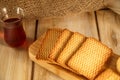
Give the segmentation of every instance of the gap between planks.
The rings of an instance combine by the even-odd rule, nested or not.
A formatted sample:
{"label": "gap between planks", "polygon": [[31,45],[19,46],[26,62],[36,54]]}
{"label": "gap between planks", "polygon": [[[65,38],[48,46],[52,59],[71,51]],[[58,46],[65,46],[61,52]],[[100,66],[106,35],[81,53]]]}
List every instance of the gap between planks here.
{"label": "gap between planks", "polygon": [[[35,25],[35,29],[34,38],[34,42],[37,38],[38,25],[38,23],[39,25],[38,20],[36,20]],[[32,65],[31,76],[31,80],[35,79],[34,78],[34,66],[35,64],[32,60]]]}
{"label": "gap between planks", "polygon": [[98,19],[96,11],[94,12],[96,25],[98,37],[99,41],[101,41],[100,32],[99,30]]}

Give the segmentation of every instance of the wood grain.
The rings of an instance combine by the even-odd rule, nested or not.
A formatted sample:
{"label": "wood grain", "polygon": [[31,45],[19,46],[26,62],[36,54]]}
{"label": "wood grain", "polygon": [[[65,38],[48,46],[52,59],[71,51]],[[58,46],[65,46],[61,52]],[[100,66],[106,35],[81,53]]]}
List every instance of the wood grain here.
{"label": "wood grain", "polygon": [[103,10],[101,11],[97,11],[97,18],[100,35],[100,38],[102,42],[111,48],[112,48],[113,52],[120,55],[120,15],[118,15],[109,10]]}
{"label": "wood grain", "polygon": [[[27,49],[28,46],[23,46],[25,47],[23,48],[12,48],[10,47],[6,44],[0,44],[0,80],[30,80],[31,78],[32,61],[29,59]],[[28,45],[28,43],[29,41],[34,39],[35,23],[35,19],[34,21],[28,20],[24,20],[24,26],[27,37],[28,42],[27,40],[26,45]]]}
{"label": "wood grain", "polygon": [[111,68],[117,72],[120,70],[120,67],[118,67],[120,64],[120,63],[117,62],[118,58],[117,54],[118,55],[120,55],[120,15],[117,14],[109,10],[100,10],[102,11],[97,11],[97,18],[99,31],[100,37],[101,42],[105,44],[109,47],[112,48],[112,49],[115,54],[114,56],[113,54],[114,59],[110,62],[109,63],[109,64],[113,64],[109,67]]}
{"label": "wood grain", "polygon": [[[96,24],[96,19],[95,21],[96,16],[95,16],[94,12],[90,13],[84,13],[77,15],[70,15],[62,17],[44,18],[40,19],[38,23],[39,23],[37,31],[37,37],[40,37],[47,29],[52,27],[67,28],[73,31],[79,32],[89,37],[91,36],[97,38],[95,39],[99,39],[99,37],[101,41],[108,46],[113,49],[114,53],[120,55],[120,15],[118,15],[108,10],[102,10],[96,12],[97,18],[97,22],[98,24]],[[23,46],[24,48],[15,49],[8,46],[7,45],[2,39],[3,39],[3,33],[0,27],[0,80],[31,80],[32,77],[33,79],[34,80],[64,80],[51,72],[50,72],[37,64],[36,63],[33,67],[34,69],[32,70],[32,61],[29,59],[27,50],[29,46],[34,39],[35,31],[35,20],[25,20],[24,23],[24,28],[27,35],[27,41],[29,41],[24,44],[28,46]],[[98,31],[100,35],[98,38]],[[98,30],[96,26],[98,25]],[[31,72],[34,71],[33,73]]]}
{"label": "wood grain", "polygon": [[[40,64],[38,65],[52,72],[58,76],[59,76],[65,80],[88,80],[82,76],[78,75],[77,74],[70,71],[62,67],[52,63],[50,61],[40,60],[36,59],[36,56],[39,51],[41,42],[43,38],[41,37],[35,41],[29,48],[29,55],[30,59],[34,61],[35,63]],[[111,56],[111,58],[107,61],[106,68],[110,67],[110,68],[114,69],[115,72],[116,66],[116,65],[114,61],[120,56],[113,57],[115,56]],[[38,77],[38,79],[37,80],[45,78],[45,80],[47,76],[45,75],[46,76],[43,75],[42,77]],[[58,79],[56,77],[52,76],[54,79]]]}
{"label": "wood grain", "polygon": [[43,19],[39,20],[38,33],[37,35],[38,37],[43,33],[49,28],[57,27],[60,28],[69,28],[67,29],[77,32],[81,32],[79,33],[86,34],[84,35],[91,37],[89,36],[93,36],[98,39],[97,30],[96,25],[95,16],[94,12],[90,12],[92,13],[84,13],[76,15],[69,15],[62,17],[45,18],[41,18]]}
{"label": "wood grain", "polygon": [[[45,18],[41,18],[43,19],[39,20],[38,31],[37,37],[41,37],[39,36],[43,34],[41,33],[43,33],[49,28],[56,27],[63,28],[67,28],[73,31],[82,33],[83,34],[90,37],[91,36],[96,38],[97,39],[98,39],[97,26],[96,28],[95,16],[94,12],[92,13],[84,13],[77,15],[72,15],[61,17]],[[61,80],[63,79],[56,76],[52,73],[41,67],[37,64],[35,64],[34,71],[34,76],[33,80],[51,80],[49,79],[54,80]]]}

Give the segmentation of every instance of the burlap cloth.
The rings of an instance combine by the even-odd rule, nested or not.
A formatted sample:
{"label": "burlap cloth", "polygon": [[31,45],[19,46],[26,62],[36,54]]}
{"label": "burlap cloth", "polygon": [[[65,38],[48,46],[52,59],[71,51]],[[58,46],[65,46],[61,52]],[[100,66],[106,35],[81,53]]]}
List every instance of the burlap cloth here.
{"label": "burlap cloth", "polygon": [[24,8],[25,17],[28,18],[37,18],[46,17],[57,16],[61,16],[74,13],[79,13],[84,12],[93,11],[101,9],[105,7],[103,1],[104,0],[0,0],[0,8],[7,7],[16,7],[14,6],[21,7],[23,10]]}

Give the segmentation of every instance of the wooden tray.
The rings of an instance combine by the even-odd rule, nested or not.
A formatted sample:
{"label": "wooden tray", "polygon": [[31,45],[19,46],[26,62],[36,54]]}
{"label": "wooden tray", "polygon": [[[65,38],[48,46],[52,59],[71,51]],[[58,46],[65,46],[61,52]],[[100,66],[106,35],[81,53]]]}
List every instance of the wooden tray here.
{"label": "wooden tray", "polygon": [[[30,59],[34,61],[34,62],[38,64],[44,68],[54,73],[59,76],[65,80],[84,80],[86,79],[81,76],[74,73],[59,66],[54,64],[51,64],[50,62],[42,60],[37,60],[36,58],[36,54],[39,52],[40,44],[42,38],[40,38],[34,42],[29,48],[29,55]],[[116,62],[119,56],[115,54],[109,59],[111,60],[108,60],[107,65],[108,65],[110,66],[106,66],[109,67],[117,71],[116,68]]]}

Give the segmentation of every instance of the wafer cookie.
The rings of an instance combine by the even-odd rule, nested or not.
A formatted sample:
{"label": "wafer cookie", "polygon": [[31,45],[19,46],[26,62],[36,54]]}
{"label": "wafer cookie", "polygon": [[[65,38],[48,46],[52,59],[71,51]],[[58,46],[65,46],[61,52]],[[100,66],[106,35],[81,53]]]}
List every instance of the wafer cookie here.
{"label": "wafer cookie", "polygon": [[56,43],[54,47],[50,53],[49,56],[50,60],[56,61],[55,60],[58,56],[61,51],[62,51],[68,40],[71,36],[72,34],[72,32],[67,29],[64,29]]}
{"label": "wafer cookie", "polygon": [[120,80],[120,76],[112,70],[110,69],[108,69],[106,70],[99,75],[95,80]]}
{"label": "wafer cookie", "polygon": [[75,52],[81,45],[85,39],[85,36],[84,35],[80,34],[77,32],[75,32],[71,37],[70,39],[63,50],[58,57],[57,62],[62,65],[66,66],[66,63]]}
{"label": "wafer cookie", "polygon": [[39,53],[36,55],[38,59],[44,59],[44,60],[48,59],[48,57],[50,52],[53,48],[54,47],[57,40],[62,32],[62,30],[61,29],[53,28],[52,29],[48,29],[44,38],[42,41],[42,44],[40,46]]}
{"label": "wafer cookie", "polygon": [[80,74],[81,74],[91,80],[93,80],[95,77],[99,72],[100,70],[101,72],[102,68],[107,60],[111,55],[111,49],[110,49],[106,46],[101,43],[97,40],[93,38],[90,38],[86,39],[86,40],[79,49],[72,57],[68,62],[68,66],[74,70],[75,70]]}

